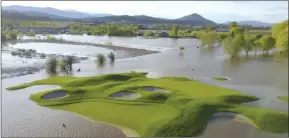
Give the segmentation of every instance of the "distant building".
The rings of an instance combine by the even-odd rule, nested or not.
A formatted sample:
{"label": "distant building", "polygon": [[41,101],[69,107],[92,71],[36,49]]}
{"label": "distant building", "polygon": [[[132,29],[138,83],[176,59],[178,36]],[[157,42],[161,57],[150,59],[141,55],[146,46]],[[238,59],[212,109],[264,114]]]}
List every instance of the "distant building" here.
{"label": "distant building", "polygon": [[168,37],[170,35],[166,32],[161,32],[157,35],[159,35],[159,37]]}
{"label": "distant building", "polygon": [[54,27],[16,27],[17,30],[25,34],[31,31],[33,31],[37,34],[56,34],[64,32],[69,29],[69,26],[67,25],[60,25],[62,26]]}

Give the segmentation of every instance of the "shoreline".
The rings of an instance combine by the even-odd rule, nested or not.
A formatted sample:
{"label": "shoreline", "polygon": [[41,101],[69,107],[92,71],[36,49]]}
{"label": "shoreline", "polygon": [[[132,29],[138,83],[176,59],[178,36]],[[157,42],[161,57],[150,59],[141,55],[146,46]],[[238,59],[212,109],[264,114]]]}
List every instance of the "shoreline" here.
{"label": "shoreline", "polygon": [[[116,59],[122,59],[138,57],[153,54],[160,53],[160,51],[143,49],[139,48],[133,48],[120,46],[116,46],[99,44],[88,43],[78,42],[67,41],[57,40],[45,40],[39,39],[41,40],[34,40],[36,39],[31,40],[27,39],[28,40],[16,40],[7,42],[8,45],[9,43],[13,45],[19,43],[44,43],[63,44],[68,44],[81,46],[81,45],[98,47],[107,49],[112,50],[116,53]],[[18,76],[22,76],[35,73],[45,69],[45,65],[41,65],[37,67],[33,63],[33,66],[29,65],[25,66],[13,67],[6,67],[2,68],[1,80],[9,78],[17,77]],[[89,60],[91,59],[86,59]]]}
{"label": "shoreline", "polygon": [[102,44],[93,43],[81,42],[76,42],[64,40],[54,40],[38,39],[24,39],[26,40],[21,39],[23,40],[19,40],[9,41],[14,44],[19,43],[52,43],[63,44],[80,45],[93,46],[98,47],[105,48],[113,50],[128,50],[126,51],[132,50],[136,50],[149,53],[157,53],[161,51],[154,50],[150,50],[142,48],[136,48],[121,46],[108,45]]}

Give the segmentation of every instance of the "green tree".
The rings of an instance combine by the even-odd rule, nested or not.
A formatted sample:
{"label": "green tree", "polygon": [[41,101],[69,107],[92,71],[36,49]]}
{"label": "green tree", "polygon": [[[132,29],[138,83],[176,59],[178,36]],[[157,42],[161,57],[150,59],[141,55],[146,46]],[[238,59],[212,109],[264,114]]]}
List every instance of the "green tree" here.
{"label": "green tree", "polygon": [[173,37],[177,37],[178,35],[178,26],[175,24],[173,24],[171,32],[170,31],[170,36]]}
{"label": "green tree", "polygon": [[143,36],[146,37],[150,37],[154,36],[154,33],[151,31],[148,31],[144,32]]}
{"label": "green tree", "polygon": [[34,36],[32,37],[36,36],[36,33],[34,31],[30,31],[30,33],[29,31],[27,35],[30,36]]}
{"label": "green tree", "polygon": [[231,57],[229,58],[233,58],[236,57],[239,53],[241,49],[245,42],[244,37],[241,35],[237,35],[233,37],[231,36],[226,38],[223,42],[223,48],[224,52],[228,54]]}
{"label": "green tree", "polygon": [[245,42],[243,46],[242,44],[242,48],[241,46],[242,50],[244,50],[246,54],[246,57],[248,57],[248,53],[253,50],[255,39],[255,38],[251,36],[247,36],[246,38],[245,36]]}
{"label": "green tree", "polygon": [[218,42],[219,38],[216,32],[217,31],[211,31],[209,32],[202,32],[199,36],[200,41],[202,46],[203,47],[207,45],[207,46],[211,47]]}
{"label": "green tree", "polygon": [[288,52],[288,29],[285,31],[281,31],[283,32],[279,33],[279,35],[276,40],[276,45],[280,50],[281,48],[280,52],[282,55],[282,52]]}
{"label": "green tree", "polygon": [[235,27],[231,29],[230,30],[230,34],[234,37],[236,35],[244,35],[244,29],[240,27]]}
{"label": "green tree", "polygon": [[234,21],[232,22],[231,22],[229,26],[229,30],[234,29],[232,28],[238,27],[238,24]]}
{"label": "green tree", "polygon": [[274,46],[275,42],[274,38],[270,35],[265,35],[263,36],[262,36],[261,40],[260,38],[261,49],[264,53],[265,51],[267,56],[268,55],[268,51],[272,49]]}
{"label": "green tree", "polygon": [[288,51],[288,20],[284,21],[280,23],[273,26],[271,31],[272,35],[273,38],[276,39],[276,46],[279,50],[280,48],[280,53],[282,53],[282,51]]}
{"label": "green tree", "polygon": [[261,49],[261,44],[259,40],[260,39],[256,39],[254,42],[252,49],[254,52],[254,56],[256,56],[257,51]]}

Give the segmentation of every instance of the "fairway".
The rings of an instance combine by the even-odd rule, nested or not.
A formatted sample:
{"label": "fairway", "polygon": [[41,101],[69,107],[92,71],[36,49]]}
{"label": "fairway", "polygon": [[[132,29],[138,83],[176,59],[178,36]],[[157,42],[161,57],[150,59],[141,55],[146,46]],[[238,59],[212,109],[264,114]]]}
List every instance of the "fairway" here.
{"label": "fairway", "polygon": [[[245,95],[235,90],[215,86],[202,83],[198,81],[180,77],[165,77],[156,79],[146,78],[147,73],[137,72],[128,72],[130,73],[108,74],[91,77],[85,77],[81,78],[60,76],[18,85],[7,88],[9,90],[21,89],[35,85],[59,85],[63,88],[53,90],[49,90],[31,95],[30,99],[34,101],[40,105],[59,110],[64,110],[76,113],[91,118],[91,119],[121,126],[134,130],[141,136],[170,137],[188,137],[201,135],[206,128],[208,122],[215,113],[220,112],[231,112],[244,115],[259,129],[269,132],[276,133],[284,133],[288,132],[288,114],[268,109],[255,108],[242,105],[240,103],[255,101],[259,99],[253,96]],[[116,99],[109,96],[122,91],[128,92],[137,93],[141,96],[134,99],[125,99],[127,98]],[[43,95],[60,90],[68,95],[62,98],[48,99],[44,99]],[[151,92],[157,88],[159,91]]]}

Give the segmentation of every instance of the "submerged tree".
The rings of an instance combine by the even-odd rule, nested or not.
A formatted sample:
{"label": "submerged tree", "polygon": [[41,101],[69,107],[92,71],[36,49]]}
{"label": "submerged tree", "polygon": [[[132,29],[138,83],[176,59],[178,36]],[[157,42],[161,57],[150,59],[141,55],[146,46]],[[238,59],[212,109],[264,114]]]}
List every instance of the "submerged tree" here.
{"label": "submerged tree", "polygon": [[102,54],[98,54],[96,57],[96,61],[99,66],[103,66],[106,60],[105,56]]}
{"label": "submerged tree", "polygon": [[247,58],[249,53],[249,52],[253,50],[255,39],[255,38],[251,36],[247,36],[246,38],[245,36],[245,41],[244,45],[242,45],[241,49],[245,51],[246,55]]}
{"label": "submerged tree", "polygon": [[75,61],[74,57],[72,56],[66,56],[66,59],[65,57],[64,61],[68,67],[70,71],[71,69],[72,71],[72,65]]}
{"label": "submerged tree", "polygon": [[270,35],[265,35],[263,36],[262,36],[261,40],[260,38],[261,49],[264,53],[265,51],[267,56],[268,55],[268,51],[272,49],[274,46],[275,42],[274,38]]}
{"label": "submerged tree", "polygon": [[202,47],[206,46],[206,45],[210,47],[211,47],[216,43],[217,43],[219,38],[216,32],[215,31],[212,31],[208,32],[204,32],[199,35],[199,37]]}
{"label": "submerged tree", "polygon": [[242,35],[238,35],[234,37],[227,37],[223,42],[223,48],[224,52],[228,54],[231,57],[229,58],[233,58],[236,57],[239,53],[241,49],[245,42],[244,37]]}
{"label": "submerged tree", "polygon": [[252,49],[254,52],[254,56],[256,56],[257,51],[261,49],[261,44],[259,40],[255,40],[253,45]]}
{"label": "submerged tree", "polygon": [[48,58],[46,64],[46,71],[49,73],[56,73],[57,71],[57,61],[56,57],[53,56],[53,57]]}
{"label": "submerged tree", "polygon": [[112,52],[111,51],[108,55],[108,59],[109,58],[111,63],[113,63],[115,60],[115,54]]}
{"label": "submerged tree", "polygon": [[283,51],[287,51],[288,53],[288,20],[284,21],[280,23],[273,26],[271,32],[272,32],[272,36],[276,41],[276,47],[281,50],[279,51],[282,53]]}

